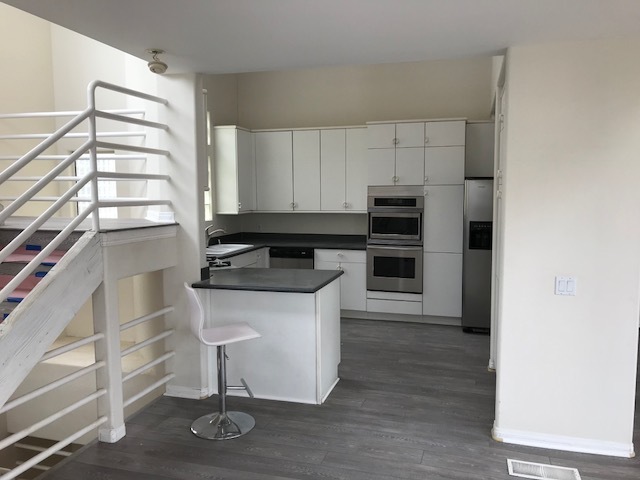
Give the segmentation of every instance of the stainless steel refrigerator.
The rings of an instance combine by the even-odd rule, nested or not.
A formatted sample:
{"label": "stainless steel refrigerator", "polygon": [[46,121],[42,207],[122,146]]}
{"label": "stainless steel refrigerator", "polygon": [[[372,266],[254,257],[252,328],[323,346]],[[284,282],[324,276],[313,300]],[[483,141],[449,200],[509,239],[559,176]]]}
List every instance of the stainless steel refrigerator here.
{"label": "stainless steel refrigerator", "polygon": [[490,327],[491,313],[491,283],[492,247],[493,191],[493,178],[467,178],[465,182],[463,272],[463,293],[462,326],[464,331],[488,331]]}

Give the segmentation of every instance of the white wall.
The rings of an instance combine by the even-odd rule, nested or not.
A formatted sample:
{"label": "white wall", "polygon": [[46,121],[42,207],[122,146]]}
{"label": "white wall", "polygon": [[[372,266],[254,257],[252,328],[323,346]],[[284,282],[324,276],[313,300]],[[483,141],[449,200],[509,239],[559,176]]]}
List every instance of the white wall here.
{"label": "white wall", "polygon": [[[640,64],[637,60],[640,39],[542,45],[510,49],[507,61],[507,114],[504,201],[504,265],[501,272],[501,321],[498,334],[499,367],[494,435],[505,441],[626,456],[631,455],[638,344],[640,245],[638,130],[640,123]],[[554,296],[555,275],[571,275],[577,278],[577,296]]]}

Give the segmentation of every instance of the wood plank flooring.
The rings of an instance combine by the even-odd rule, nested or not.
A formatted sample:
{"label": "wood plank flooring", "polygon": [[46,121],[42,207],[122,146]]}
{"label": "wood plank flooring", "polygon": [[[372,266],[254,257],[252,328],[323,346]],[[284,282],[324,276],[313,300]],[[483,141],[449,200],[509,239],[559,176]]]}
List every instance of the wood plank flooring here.
{"label": "wood plank flooring", "polygon": [[[127,436],[116,444],[97,443],[87,447],[45,475],[46,480],[196,479],[261,480],[307,479],[312,480],[366,480],[427,479],[431,480],[514,479],[507,474],[506,459],[511,458],[578,468],[583,480],[638,480],[640,476],[640,458],[626,459],[554,451],[498,443],[491,439],[490,432],[494,416],[495,375],[487,371],[489,336],[463,334],[460,328],[443,326],[343,319],[341,380],[324,405],[316,406],[234,397],[228,399],[229,408],[245,411],[256,417],[256,428],[245,437],[223,442],[201,440],[190,433],[189,426],[194,419],[217,408],[216,397],[200,401],[163,397],[127,422]],[[634,444],[640,445],[640,423],[636,415]]]}

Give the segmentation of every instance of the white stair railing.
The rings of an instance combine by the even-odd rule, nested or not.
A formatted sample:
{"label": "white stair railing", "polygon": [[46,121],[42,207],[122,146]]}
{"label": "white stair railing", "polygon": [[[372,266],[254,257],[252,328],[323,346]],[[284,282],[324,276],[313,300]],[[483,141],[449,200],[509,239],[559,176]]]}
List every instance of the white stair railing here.
{"label": "white stair railing", "polygon": [[[169,176],[165,174],[116,171],[101,171],[98,167],[98,158],[125,162],[145,160],[149,155],[167,157],[171,154],[164,149],[128,143],[131,138],[149,138],[143,129],[168,130],[167,125],[145,119],[143,110],[101,110],[96,107],[96,90],[103,89],[162,105],[169,103],[165,99],[98,81],[88,87],[88,108],[80,112],[42,112],[0,115],[0,119],[72,117],[46,139],[41,133],[25,133],[0,136],[1,141],[43,140],[23,156],[0,154],[0,162],[13,162],[0,173],[0,185],[25,185],[24,191],[11,197],[4,188],[0,200],[5,208],[0,210],[0,224],[15,217],[25,205],[32,205],[36,202],[50,202],[12,241],[0,250],[0,264],[4,261],[41,228],[54,219],[58,225],[64,224],[60,231],[0,292],[0,302],[7,298],[39,265],[42,261],[78,228],[100,231],[101,223],[99,212],[101,208],[122,207],[171,206],[170,200],[162,198],[135,197],[118,195],[110,199],[99,193],[98,184],[105,181],[126,182],[170,181]],[[123,408],[139,408],[142,400],[147,401],[148,395],[155,392],[173,378],[173,373],[167,373],[166,362],[175,357],[175,352],[164,349],[164,341],[174,332],[160,324],[148,327],[154,332],[149,338],[121,349],[120,358],[144,356],[148,361],[123,374],[122,365],[113,367],[113,355],[106,354],[105,342],[113,340],[111,334],[98,333],[46,353],[40,360],[40,365],[85,346],[100,354],[92,363],[17,397],[0,406],[0,418],[15,415],[22,418],[20,407],[29,409],[29,416],[41,413],[39,408],[30,406],[29,402],[46,402],[56,392],[67,392],[71,382],[95,381],[96,376],[117,375],[127,387],[127,397],[116,403]],[[0,438],[0,458],[4,449],[16,449],[29,437],[37,437],[39,431],[66,421],[80,409],[89,405],[107,402],[111,405],[111,388],[100,385],[78,399],[69,400],[70,404],[42,416]],[[92,434],[110,423],[113,413],[98,407],[99,413],[73,432],[56,438],[53,445],[39,448],[33,457],[16,462],[15,466],[0,465],[0,480],[10,480],[46,467],[41,462],[52,456],[61,457],[62,449]],[[120,326],[120,333],[136,326],[164,320],[166,314],[173,312],[173,306],[168,306]],[[133,126],[135,130],[99,133],[98,118]],[[23,174],[24,169],[43,161],[56,162],[43,175]],[[69,170],[77,160],[89,160],[89,171],[82,175],[69,174]],[[52,154],[51,149],[62,151],[66,148],[60,142],[82,143],[68,155]],[[20,324],[25,308],[14,318],[10,317],[4,326],[0,318],[0,342],[5,333],[2,328],[10,323]],[[154,355],[131,355],[147,347],[154,348]],[[58,188],[59,194],[51,195],[43,193],[52,186]],[[90,188],[89,195],[80,193],[87,184]],[[74,208],[80,202],[86,202],[86,209]],[[78,133],[77,129],[84,126],[88,132]],[[35,334],[30,335],[35,340],[43,338]],[[81,225],[90,218],[90,226]],[[63,221],[62,213],[68,214]]]}
{"label": "white stair railing", "polygon": [[[41,112],[0,115],[0,119],[59,118],[74,117],[51,135],[36,133],[0,135],[0,140],[44,139],[19,159],[10,155],[0,155],[0,160],[15,161],[0,173],[0,186],[13,182],[35,182],[20,195],[0,195],[0,202],[5,208],[0,211],[0,226],[29,202],[47,202],[52,204],[26,226],[21,234],[0,250],[0,264],[4,261],[35,232],[54,217],[59,221],[61,214],[81,209],[68,207],[82,201],[88,206],[66,220],[67,224],[43,251],[23,268],[19,274],[0,291],[0,302],[8,298],[18,285],[34,272],[40,262],[91,215],[92,221],[91,230],[100,231],[99,209],[110,207],[143,207],[172,205],[168,199],[139,197],[125,197],[103,198],[99,195],[98,182],[106,180],[119,182],[144,181],[168,181],[170,176],[156,173],[103,172],[98,169],[98,158],[109,158],[127,161],[153,155],[167,157],[171,154],[166,150],[116,141],[106,142],[101,138],[146,137],[145,131],[98,132],[97,119],[103,119],[133,126],[166,131],[169,127],[165,124],[131,116],[145,113],[141,110],[99,110],[96,106],[96,90],[102,89],[162,105],[169,104],[166,99],[100,81],[94,81],[88,86],[87,95],[88,108],[80,112]],[[42,176],[17,174],[37,160],[59,161],[56,166]],[[46,151],[71,138],[86,139],[83,143],[69,155],[50,155]],[[77,160],[89,158],[89,172],[84,177],[64,174]],[[65,181],[73,184],[67,190],[56,195],[37,195],[44,189],[55,182],[59,190]],[[131,152],[136,154],[111,154],[104,156],[98,154],[98,149]],[[87,185],[91,187],[89,196],[80,196],[79,192]],[[88,131],[80,133],[73,131],[85,123]]]}

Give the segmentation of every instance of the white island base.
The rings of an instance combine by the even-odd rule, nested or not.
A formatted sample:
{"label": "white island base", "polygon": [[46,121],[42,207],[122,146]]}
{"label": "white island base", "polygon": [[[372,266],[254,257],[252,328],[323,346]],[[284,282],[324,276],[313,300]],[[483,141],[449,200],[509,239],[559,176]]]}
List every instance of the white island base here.
{"label": "white island base", "polygon": [[[197,288],[210,326],[241,322],[246,322],[263,337],[227,346],[227,385],[241,385],[240,377],[245,379],[256,398],[315,404],[322,404],[338,381],[338,365],[340,361],[340,282],[336,279],[313,293],[303,293]],[[209,373],[207,381],[209,394],[217,393],[216,362],[216,348],[205,348]],[[230,390],[229,395],[247,395],[246,393]]]}

